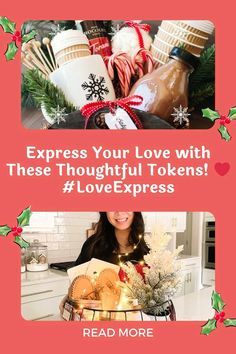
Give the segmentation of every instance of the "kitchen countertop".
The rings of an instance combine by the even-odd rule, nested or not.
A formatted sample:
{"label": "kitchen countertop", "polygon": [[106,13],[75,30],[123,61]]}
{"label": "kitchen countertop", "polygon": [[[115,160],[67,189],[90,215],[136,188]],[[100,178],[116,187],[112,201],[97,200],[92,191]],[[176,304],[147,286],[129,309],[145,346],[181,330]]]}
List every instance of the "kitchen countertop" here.
{"label": "kitchen countertop", "polygon": [[200,259],[200,256],[186,255],[181,255],[181,253],[178,257],[178,259],[197,259],[195,258]]}
{"label": "kitchen countertop", "polygon": [[67,279],[68,277],[67,273],[62,271],[51,269],[49,269],[45,271],[35,272],[28,272],[28,271],[21,274],[21,286],[35,285],[36,284],[47,283],[55,281]]}
{"label": "kitchen countertop", "polygon": [[201,321],[205,321],[210,318],[214,317],[214,311],[211,306],[211,296],[213,291],[213,287],[209,286],[201,289],[198,291],[182,296],[177,297],[173,299],[173,301],[176,311],[177,320]]}

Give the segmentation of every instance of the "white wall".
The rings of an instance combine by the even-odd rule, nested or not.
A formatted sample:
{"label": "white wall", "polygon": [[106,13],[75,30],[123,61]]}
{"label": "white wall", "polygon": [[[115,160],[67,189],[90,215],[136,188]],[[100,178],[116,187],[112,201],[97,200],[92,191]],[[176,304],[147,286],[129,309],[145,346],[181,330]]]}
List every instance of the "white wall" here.
{"label": "white wall", "polygon": [[43,232],[34,231],[32,226],[27,231],[26,227],[22,236],[29,242],[31,242],[35,239],[37,239],[42,243],[48,246],[48,255],[49,263],[68,261],[74,261],[78,257],[81,248],[86,238],[86,230],[91,228],[93,222],[98,220],[98,212],[65,212],[49,213],[49,212],[45,214],[51,214],[54,223],[47,229],[44,216],[39,214],[39,216],[42,221],[42,226]]}

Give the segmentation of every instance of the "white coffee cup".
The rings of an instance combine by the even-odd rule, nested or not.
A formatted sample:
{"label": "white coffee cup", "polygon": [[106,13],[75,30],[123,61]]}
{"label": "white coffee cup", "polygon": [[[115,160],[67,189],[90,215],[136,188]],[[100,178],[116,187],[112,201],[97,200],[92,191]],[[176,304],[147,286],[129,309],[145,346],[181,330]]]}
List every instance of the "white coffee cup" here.
{"label": "white coffee cup", "polygon": [[112,83],[102,58],[100,55],[92,55],[75,59],[74,59],[66,63],[50,74],[49,78],[53,83],[63,91],[68,101],[75,105],[79,109],[86,104],[91,102],[104,101],[114,101],[116,97]]}

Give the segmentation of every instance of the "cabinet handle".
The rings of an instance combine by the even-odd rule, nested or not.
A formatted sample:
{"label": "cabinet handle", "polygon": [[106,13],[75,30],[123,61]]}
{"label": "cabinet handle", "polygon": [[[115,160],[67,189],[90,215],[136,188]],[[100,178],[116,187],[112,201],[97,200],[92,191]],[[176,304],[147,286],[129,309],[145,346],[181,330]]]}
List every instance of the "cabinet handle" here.
{"label": "cabinet handle", "polygon": [[189,283],[189,274],[191,273],[187,273],[186,276],[186,282]]}
{"label": "cabinet handle", "polygon": [[196,263],[193,263],[185,265],[186,267],[189,266],[187,267],[192,266],[198,265]]}
{"label": "cabinet handle", "polygon": [[177,227],[177,218],[172,218],[172,227]]}
{"label": "cabinet handle", "polygon": [[49,293],[53,292],[53,290],[47,290],[43,291],[34,293],[27,294],[20,296],[23,297],[21,298],[30,296],[34,295],[38,295],[42,294]]}
{"label": "cabinet handle", "polygon": [[54,316],[54,314],[49,314],[47,315],[33,319],[31,320],[33,321],[42,320],[40,319],[48,318]]}
{"label": "cabinet handle", "polygon": [[190,283],[192,280],[192,273],[190,273]]}

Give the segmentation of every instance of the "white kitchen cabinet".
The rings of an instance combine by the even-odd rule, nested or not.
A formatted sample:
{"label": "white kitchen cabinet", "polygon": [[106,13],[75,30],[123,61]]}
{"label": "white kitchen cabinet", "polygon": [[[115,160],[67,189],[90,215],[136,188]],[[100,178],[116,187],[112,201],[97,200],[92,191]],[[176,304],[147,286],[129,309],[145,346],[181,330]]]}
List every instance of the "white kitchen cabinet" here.
{"label": "white kitchen cabinet", "polygon": [[201,289],[201,266],[200,257],[190,257],[188,258],[180,259],[181,265],[181,275],[183,282],[182,286],[181,287],[176,294],[176,296],[179,296],[188,294],[197,291]]}
{"label": "white kitchen cabinet", "polygon": [[203,268],[203,281],[202,281],[204,285],[215,286],[215,270],[213,269],[209,269],[205,268],[204,270]]}
{"label": "white kitchen cabinet", "polygon": [[59,305],[63,297],[67,294],[69,285],[69,279],[66,273],[59,271],[49,270],[45,272],[29,273],[22,274],[21,295],[21,309],[22,317],[27,320],[47,320],[54,316],[59,314]]}
{"label": "white kitchen cabinet", "polygon": [[184,232],[186,228],[186,212],[142,212],[143,215],[145,223],[146,231],[152,231],[154,225],[161,226],[163,227],[166,232]]}

